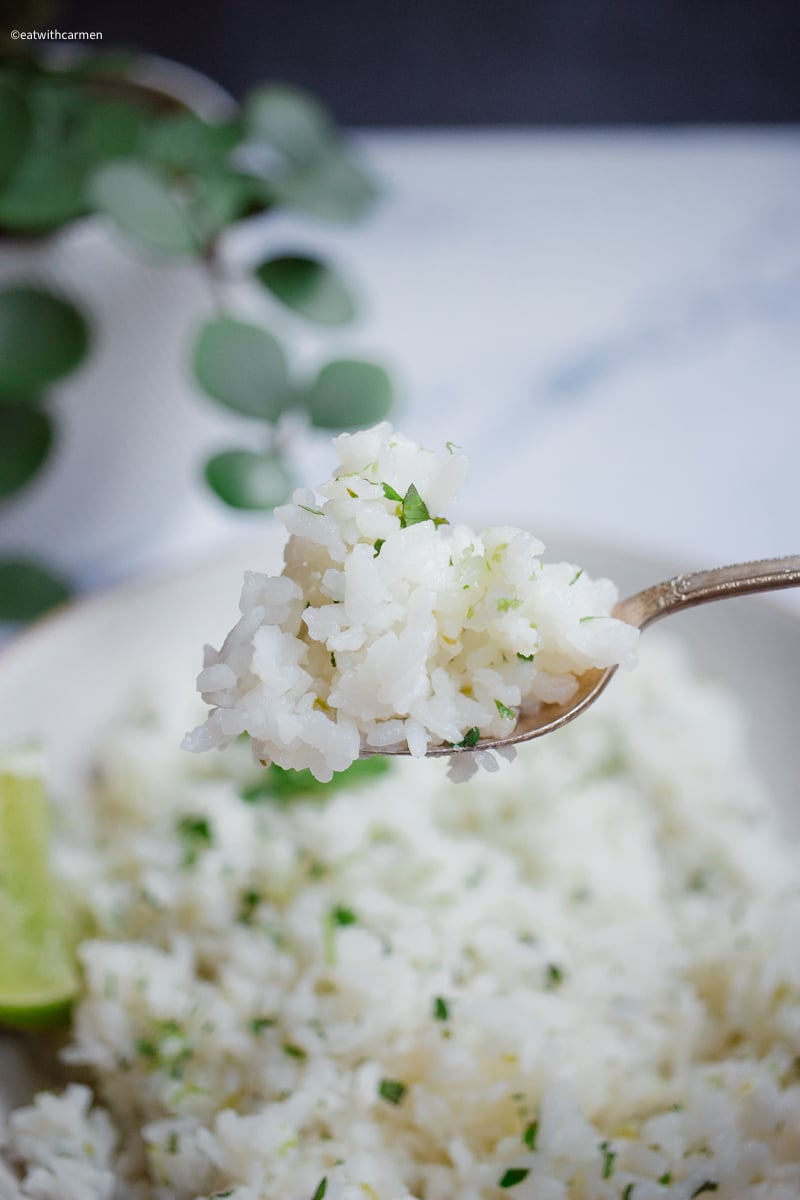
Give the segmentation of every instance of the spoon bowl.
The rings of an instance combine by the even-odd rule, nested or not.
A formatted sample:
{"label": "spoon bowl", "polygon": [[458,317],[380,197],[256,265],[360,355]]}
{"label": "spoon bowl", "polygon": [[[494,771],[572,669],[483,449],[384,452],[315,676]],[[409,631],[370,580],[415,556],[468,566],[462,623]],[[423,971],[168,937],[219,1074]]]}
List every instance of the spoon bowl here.
{"label": "spoon bowl", "polygon": [[[800,586],[800,554],[682,574],[643,590],[617,603],[611,615],[642,630],[657,620],[683,609],[727,598]],[[521,711],[512,734],[498,738],[481,738],[473,746],[459,747],[446,744],[429,747],[427,757],[435,757],[468,751],[498,749],[534,739],[562,727],[586,711],[604,691],[617,669],[614,665],[605,669],[590,669],[577,678],[577,689],[565,704],[546,703],[529,712]],[[399,745],[377,749],[363,747],[361,757],[373,754],[409,755],[408,747]]]}

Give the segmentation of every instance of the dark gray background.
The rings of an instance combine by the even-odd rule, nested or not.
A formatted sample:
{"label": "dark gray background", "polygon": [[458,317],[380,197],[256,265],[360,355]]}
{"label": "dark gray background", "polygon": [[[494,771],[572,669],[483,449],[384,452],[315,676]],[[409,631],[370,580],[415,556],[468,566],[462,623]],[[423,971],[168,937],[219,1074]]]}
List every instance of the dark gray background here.
{"label": "dark gray background", "polygon": [[472,3],[468,0],[266,0],[199,0],[181,5],[161,0],[68,0],[59,9],[62,28],[102,30],[105,49],[120,43],[169,56],[204,71],[238,95],[255,82],[273,78],[306,86],[327,100],[342,121],[350,125],[544,123],[784,122],[800,120],[800,0],[497,0]]}

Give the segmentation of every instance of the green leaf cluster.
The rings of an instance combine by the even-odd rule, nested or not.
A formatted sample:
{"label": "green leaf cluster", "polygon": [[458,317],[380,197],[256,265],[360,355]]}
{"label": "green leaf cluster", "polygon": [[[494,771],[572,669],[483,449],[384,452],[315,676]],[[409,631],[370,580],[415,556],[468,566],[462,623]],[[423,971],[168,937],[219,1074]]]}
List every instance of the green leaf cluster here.
{"label": "green leaf cluster", "polygon": [[0,66],[0,230],[28,235],[50,232],[83,215],[100,211],[141,247],[155,254],[182,256],[199,252],[226,226],[246,215],[281,206],[325,220],[347,222],[359,219],[373,203],[378,189],[342,138],[331,116],[318,100],[299,89],[271,84],[254,90],[230,119],[211,122],[186,109],[180,102],[134,81],[135,58],[116,61],[100,54],[71,69],[51,67],[24,57],[10,58]]}
{"label": "green leaf cluster", "polygon": [[[207,268],[210,285],[218,270],[218,239],[227,227],[247,216],[285,208],[322,221],[354,222],[368,211],[379,192],[321,102],[301,89],[273,84],[257,87],[228,118],[212,122],[186,109],[182,103],[135,80],[136,56],[100,54],[68,67],[48,66],[19,54],[0,62],[0,236],[47,236],[83,215],[98,214],[137,251],[156,261],[195,260]],[[200,329],[193,352],[194,377],[210,399],[262,425],[258,446],[224,448],[204,465],[205,480],[220,500],[236,509],[269,510],[289,498],[294,482],[275,426],[289,412],[300,412],[313,427],[328,430],[357,428],[383,419],[392,404],[392,387],[386,371],[376,363],[343,358],[323,365],[311,379],[293,380],[285,349],[268,330],[223,312]],[[89,346],[88,324],[74,306],[42,289],[22,282],[0,293],[0,502],[15,494],[42,470],[57,439],[42,393],[83,361]],[[253,268],[252,283],[284,312],[330,329],[353,320],[359,305],[348,282],[332,264],[303,249],[272,254]]]}
{"label": "green leaf cluster", "polygon": [[[14,500],[20,491],[34,481],[45,466],[56,441],[55,428],[46,404],[46,390],[78,367],[89,349],[89,331],[84,317],[70,301],[42,289],[20,284],[0,289],[0,506]],[[67,599],[69,585],[39,564],[20,557],[0,562],[0,621],[28,621]]]}

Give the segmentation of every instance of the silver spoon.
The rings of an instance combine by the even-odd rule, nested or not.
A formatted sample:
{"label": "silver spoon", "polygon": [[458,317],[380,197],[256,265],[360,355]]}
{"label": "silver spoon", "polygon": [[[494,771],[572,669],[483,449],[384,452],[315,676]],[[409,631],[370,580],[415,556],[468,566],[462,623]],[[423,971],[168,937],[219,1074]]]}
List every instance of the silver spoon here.
{"label": "silver spoon", "polygon": [[[648,588],[616,604],[611,615],[642,630],[657,620],[676,612],[709,602],[749,594],[800,586],[800,554],[682,574]],[[606,669],[592,669],[579,676],[577,691],[566,704],[542,704],[537,712],[520,714],[516,727],[509,736],[481,739],[468,749],[481,750],[504,747],[536,738],[560,728],[584,712],[602,694],[618,667],[613,666]],[[361,755],[379,754],[408,755],[407,747],[396,746],[377,749],[363,747]],[[450,744],[429,747],[428,756],[451,755],[454,751]]]}

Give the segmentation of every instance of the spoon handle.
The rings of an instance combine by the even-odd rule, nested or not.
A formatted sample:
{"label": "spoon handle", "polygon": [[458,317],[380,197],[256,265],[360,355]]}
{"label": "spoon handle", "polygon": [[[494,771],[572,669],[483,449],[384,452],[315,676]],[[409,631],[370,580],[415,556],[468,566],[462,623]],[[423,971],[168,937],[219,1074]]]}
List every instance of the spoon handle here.
{"label": "spoon handle", "polygon": [[654,621],[679,609],[730,597],[800,586],[800,554],[682,574],[645,590],[621,602],[614,611],[616,615],[642,629]]}

